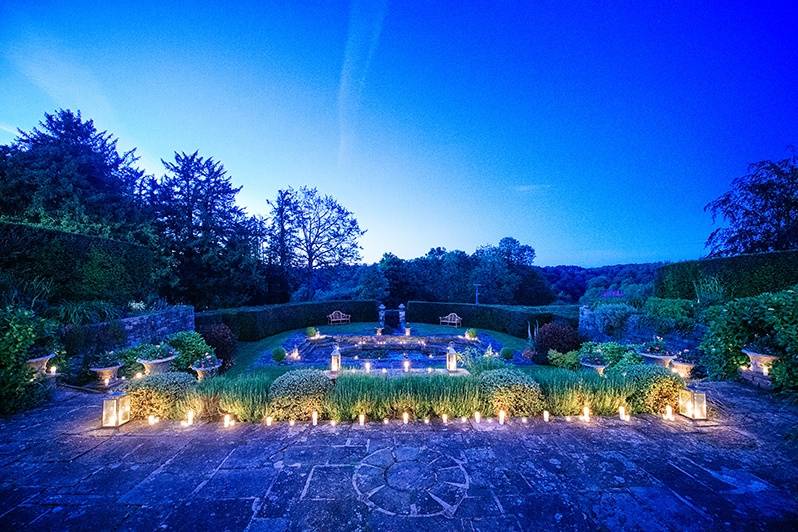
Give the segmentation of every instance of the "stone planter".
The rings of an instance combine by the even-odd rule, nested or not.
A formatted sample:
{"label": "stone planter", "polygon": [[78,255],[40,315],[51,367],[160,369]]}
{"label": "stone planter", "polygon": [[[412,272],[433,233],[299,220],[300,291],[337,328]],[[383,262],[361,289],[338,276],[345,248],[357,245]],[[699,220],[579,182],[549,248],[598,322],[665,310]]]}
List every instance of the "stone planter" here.
{"label": "stone planter", "polygon": [[599,375],[603,376],[607,366],[606,365],[598,364],[594,364],[586,362],[580,362],[581,366],[583,367],[592,369],[598,373]]}
{"label": "stone planter", "polygon": [[89,370],[96,373],[98,377],[99,382],[107,386],[111,383],[117,380],[117,374],[122,365],[112,365],[114,366],[100,367],[93,367],[89,368]]}
{"label": "stone planter", "polygon": [[220,363],[214,366],[201,368],[193,366],[190,368],[197,373],[198,381],[202,381],[207,378],[212,378],[217,375],[218,371],[222,364]]}
{"label": "stone planter", "polygon": [[750,361],[750,370],[755,373],[759,373],[765,376],[768,376],[773,363],[780,358],[778,356],[759,353],[745,349],[741,351],[748,356]]}
{"label": "stone planter", "polygon": [[47,363],[56,355],[52,354],[44,356],[28,359],[26,363],[32,369],[33,369],[36,375],[46,375]]}
{"label": "stone planter", "polygon": [[177,358],[177,354],[172,356],[161,359],[149,360],[139,359],[136,361],[144,366],[146,375],[154,375],[168,372],[171,368],[172,361]]}
{"label": "stone planter", "polygon": [[643,357],[645,363],[655,365],[661,366],[666,368],[670,367],[671,363],[676,357],[675,355],[658,355],[650,353],[639,353],[640,356]]}
{"label": "stone planter", "polygon": [[684,379],[688,379],[691,377],[692,371],[696,364],[675,360],[671,361],[671,368],[673,372],[677,374]]}

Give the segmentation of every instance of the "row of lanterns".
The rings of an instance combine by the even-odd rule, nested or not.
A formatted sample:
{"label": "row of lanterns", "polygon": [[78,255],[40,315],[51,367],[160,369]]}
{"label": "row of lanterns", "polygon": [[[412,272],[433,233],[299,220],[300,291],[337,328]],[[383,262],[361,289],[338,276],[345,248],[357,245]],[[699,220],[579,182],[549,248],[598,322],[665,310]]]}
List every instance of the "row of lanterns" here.
{"label": "row of lanterns", "polygon": [[[337,373],[342,370],[342,366],[340,348],[336,345],[331,353],[330,370],[333,373]],[[446,358],[446,370],[449,372],[457,372],[457,353],[450,345],[447,349]],[[411,364],[410,360],[403,360],[402,365],[403,372],[409,372],[411,368]],[[365,361],[363,365],[363,372],[370,373],[372,369],[372,363],[369,361]],[[428,367],[426,371],[432,373],[432,368]],[[383,368],[381,373],[387,373],[387,369]]]}

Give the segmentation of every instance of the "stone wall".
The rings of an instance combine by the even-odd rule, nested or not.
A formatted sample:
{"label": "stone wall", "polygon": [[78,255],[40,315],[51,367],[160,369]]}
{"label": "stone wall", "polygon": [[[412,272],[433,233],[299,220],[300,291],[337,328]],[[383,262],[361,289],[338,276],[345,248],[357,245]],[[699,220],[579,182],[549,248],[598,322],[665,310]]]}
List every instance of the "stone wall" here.
{"label": "stone wall", "polygon": [[69,361],[71,375],[78,375],[88,366],[91,356],[105,351],[123,349],[146,343],[156,343],[162,341],[171,334],[185,330],[194,330],[194,308],[190,306],[174,306],[158,312],[88,325],[66,327],[63,332],[63,340]]}

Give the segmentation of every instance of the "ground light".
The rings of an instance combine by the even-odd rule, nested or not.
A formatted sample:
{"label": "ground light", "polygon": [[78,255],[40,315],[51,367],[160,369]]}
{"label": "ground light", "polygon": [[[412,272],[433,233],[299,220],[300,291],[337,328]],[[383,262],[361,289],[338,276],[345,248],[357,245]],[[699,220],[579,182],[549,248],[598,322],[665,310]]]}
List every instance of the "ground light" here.
{"label": "ground light", "polygon": [[679,401],[678,405],[679,409],[679,414],[694,420],[699,420],[706,419],[707,410],[706,403],[706,394],[692,391],[693,390],[681,390],[679,396]]}
{"label": "ground light", "polygon": [[505,423],[506,414],[504,410],[500,410],[498,414],[498,421],[500,425],[504,425]]}
{"label": "ground light", "polygon": [[546,410],[544,410],[543,415],[544,422],[549,422],[550,417],[550,413]]}
{"label": "ground light", "polygon": [[116,392],[111,394],[103,400],[102,423],[102,427],[117,427],[122,425],[130,420],[130,415],[131,409],[130,402],[130,398],[127,394],[120,392]]}

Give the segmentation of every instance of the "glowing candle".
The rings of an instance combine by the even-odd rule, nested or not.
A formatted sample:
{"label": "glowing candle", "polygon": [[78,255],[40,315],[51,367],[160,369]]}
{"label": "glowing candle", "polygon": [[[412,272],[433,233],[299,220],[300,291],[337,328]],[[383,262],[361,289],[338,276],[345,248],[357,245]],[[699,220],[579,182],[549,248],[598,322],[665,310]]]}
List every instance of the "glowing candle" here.
{"label": "glowing candle", "polygon": [[358,417],[358,421],[360,426],[364,426],[365,422],[365,414],[361,413]]}
{"label": "glowing candle", "polygon": [[267,416],[266,419],[266,424],[269,428],[272,425],[273,421],[273,417],[271,416]]}
{"label": "glowing candle", "polygon": [[448,423],[448,415],[446,414],[442,414],[441,418],[443,423],[446,424]]}
{"label": "glowing candle", "polygon": [[619,414],[619,418],[622,420],[625,420],[626,415],[625,408],[624,406],[620,406],[618,410]]}
{"label": "glowing candle", "polygon": [[49,371],[51,375],[55,375],[57,371],[57,367],[55,366],[51,366]]}
{"label": "glowing candle", "polygon": [[550,415],[548,411],[546,410],[544,410],[543,415],[544,422],[549,422]]}
{"label": "glowing candle", "polygon": [[291,419],[290,421],[289,419],[289,426],[292,427],[295,425],[295,420]]}
{"label": "glowing candle", "polygon": [[386,374],[387,373],[387,369],[386,368],[382,368],[381,372],[382,374]]}
{"label": "glowing candle", "polygon": [[425,424],[429,424],[430,420],[429,417],[424,417],[424,420],[423,420]]}
{"label": "glowing candle", "polygon": [[765,364],[764,363],[761,367],[762,369],[762,373],[764,376],[768,376],[769,374],[769,365]]}
{"label": "glowing candle", "polygon": [[433,371],[431,367],[428,367],[427,369],[427,373],[432,373],[432,371]]}
{"label": "glowing candle", "polygon": [[410,370],[410,361],[408,360],[404,360],[403,363],[403,369],[406,373],[407,372]]}
{"label": "glowing candle", "polygon": [[149,415],[148,418],[148,424],[151,425],[155,425],[159,420],[157,416],[153,415]]}
{"label": "glowing candle", "polygon": [[590,421],[590,410],[589,406],[585,405],[583,408],[582,420],[585,421]]}
{"label": "glowing candle", "polygon": [[528,423],[528,418],[526,417],[522,417],[521,421],[525,424]]}
{"label": "glowing candle", "polygon": [[500,425],[503,425],[505,422],[506,414],[504,410],[500,410],[498,414],[498,421]]}
{"label": "glowing candle", "polygon": [[481,415],[480,412],[475,412],[474,414],[474,418],[476,423],[480,423],[481,419]]}
{"label": "glowing candle", "polygon": [[330,421],[330,425],[334,427],[337,425],[337,421],[333,419],[333,420]]}
{"label": "glowing candle", "polygon": [[387,425],[389,424],[389,420],[388,418],[384,418],[383,420],[383,424]]}
{"label": "glowing candle", "polygon": [[465,423],[467,422],[467,418],[466,416],[462,416],[461,419],[461,423]]}
{"label": "glowing candle", "polygon": [[318,420],[318,412],[314,410],[313,412],[312,410],[312,424],[313,426],[317,426]]}
{"label": "glowing candle", "polygon": [[137,379],[143,378],[141,377],[143,376],[141,372],[137,372],[134,377]]}
{"label": "glowing candle", "polygon": [[194,411],[190,409],[190,410],[187,411],[187,420],[186,418],[187,425],[193,425],[195,415]]}
{"label": "glowing candle", "polygon": [[402,418],[403,416],[403,422],[404,424],[408,424],[409,422],[409,414],[408,412],[404,412]]}
{"label": "glowing candle", "polygon": [[110,383],[110,379],[109,378],[105,378],[103,382],[105,387],[108,387]]}
{"label": "glowing candle", "polygon": [[568,422],[572,421],[572,416],[568,415],[566,416],[565,417],[565,421]]}
{"label": "glowing candle", "polygon": [[225,414],[223,420],[223,426],[225,427],[229,427],[231,423],[231,417],[229,414]]}

